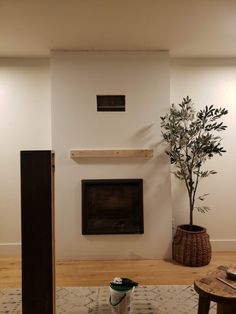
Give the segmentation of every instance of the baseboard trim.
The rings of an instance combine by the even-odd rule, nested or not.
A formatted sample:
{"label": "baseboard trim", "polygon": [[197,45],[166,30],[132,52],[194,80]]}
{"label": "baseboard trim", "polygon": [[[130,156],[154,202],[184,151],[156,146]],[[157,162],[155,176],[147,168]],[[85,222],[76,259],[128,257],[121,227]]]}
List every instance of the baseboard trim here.
{"label": "baseboard trim", "polygon": [[[211,239],[212,250],[216,252],[219,251],[230,251],[228,252],[236,251],[236,239]],[[0,257],[11,257],[20,256],[21,254],[21,243],[0,243]]]}
{"label": "baseboard trim", "polygon": [[213,239],[211,240],[212,250],[216,252],[219,251],[226,251],[230,252],[232,251],[236,251],[236,239]]}
{"label": "baseboard trim", "polygon": [[11,257],[20,256],[21,254],[21,243],[0,243],[0,257]]}

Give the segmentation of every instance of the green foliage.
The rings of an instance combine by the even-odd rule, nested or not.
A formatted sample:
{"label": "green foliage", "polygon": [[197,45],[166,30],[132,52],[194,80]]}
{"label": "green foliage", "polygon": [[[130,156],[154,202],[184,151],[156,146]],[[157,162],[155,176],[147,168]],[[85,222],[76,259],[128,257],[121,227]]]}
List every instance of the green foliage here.
{"label": "green foliage", "polygon": [[[226,152],[221,143],[222,138],[216,133],[223,131],[227,128],[220,119],[229,112],[224,108],[216,108],[212,105],[196,112],[196,111],[191,100],[187,95],[180,104],[176,105],[172,104],[169,113],[162,117],[161,120],[162,135],[165,141],[169,144],[169,148],[166,152],[170,159],[171,163],[176,166],[176,170],[174,173],[177,178],[184,181],[188,192],[190,208],[190,224],[193,224],[193,212],[194,208],[203,213],[207,212],[210,209],[206,206],[202,207],[194,207],[196,197],[196,193],[200,179],[205,178],[218,172],[211,170],[203,170],[202,167],[205,162],[217,155],[222,156],[222,154]],[[200,200],[204,200],[207,193],[197,198]]]}

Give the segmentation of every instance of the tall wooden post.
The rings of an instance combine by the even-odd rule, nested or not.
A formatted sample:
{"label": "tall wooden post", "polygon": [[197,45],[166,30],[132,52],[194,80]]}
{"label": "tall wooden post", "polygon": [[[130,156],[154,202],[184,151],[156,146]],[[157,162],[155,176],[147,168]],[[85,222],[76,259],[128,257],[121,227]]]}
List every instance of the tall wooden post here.
{"label": "tall wooden post", "polygon": [[46,151],[21,151],[21,211],[22,257],[22,310],[23,314],[55,314],[55,261],[54,238],[54,153],[48,150]]}

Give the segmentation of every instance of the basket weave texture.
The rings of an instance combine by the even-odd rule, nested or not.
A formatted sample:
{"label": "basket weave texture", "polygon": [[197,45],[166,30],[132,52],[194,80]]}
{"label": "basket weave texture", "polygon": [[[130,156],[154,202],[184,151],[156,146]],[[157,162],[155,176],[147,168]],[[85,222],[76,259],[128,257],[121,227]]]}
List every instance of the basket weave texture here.
{"label": "basket weave texture", "polygon": [[209,236],[207,233],[205,228],[197,226],[195,226],[198,231],[193,231],[185,230],[186,225],[180,225],[177,229],[176,233],[173,240],[173,259],[178,262],[184,265],[198,267],[203,266],[209,264],[211,257],[211,245],[209,240]]}

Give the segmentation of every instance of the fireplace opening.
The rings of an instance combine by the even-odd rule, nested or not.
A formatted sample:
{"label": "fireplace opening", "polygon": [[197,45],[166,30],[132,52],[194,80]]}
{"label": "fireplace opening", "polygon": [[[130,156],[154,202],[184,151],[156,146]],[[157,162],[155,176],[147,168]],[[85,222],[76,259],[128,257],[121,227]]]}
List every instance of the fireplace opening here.
{"label": "fireplace opening", "polygon": [[143,221],[143,179],[97,179],[95,180],[82,180],[82,234],[86,235],[99,234],[141,234],[144,232]]}

